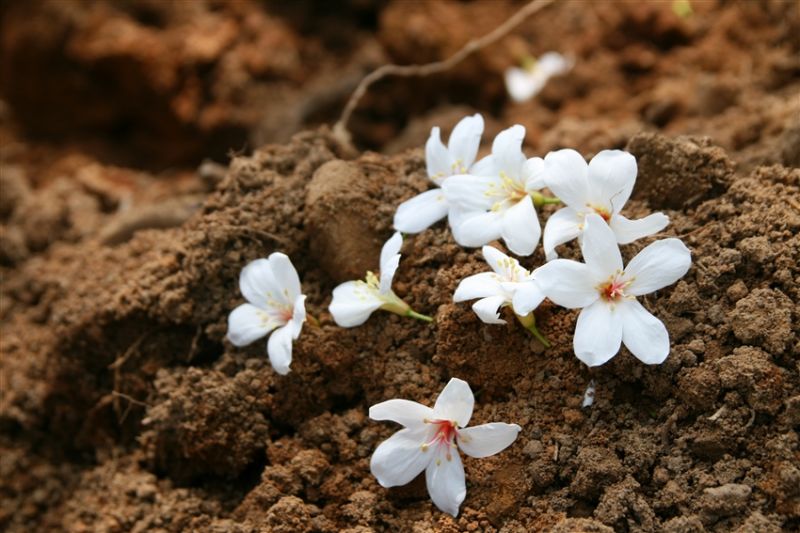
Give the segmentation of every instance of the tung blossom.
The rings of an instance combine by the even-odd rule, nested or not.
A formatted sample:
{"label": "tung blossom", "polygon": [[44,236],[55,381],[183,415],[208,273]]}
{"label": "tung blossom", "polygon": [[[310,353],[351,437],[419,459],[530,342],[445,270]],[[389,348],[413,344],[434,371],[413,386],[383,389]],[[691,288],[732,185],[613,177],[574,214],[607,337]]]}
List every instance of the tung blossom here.
{"label": "tung blossom", "polygon": [[418,195],[400,204],[394,216],[394,227],[399,231],[409,234],[421,232],[448,215],[448,203],[440,187],[447,178],[454,175],[467,173],[475,161],[484,127],[484,122],[480,113],[461,119],[451,133],[447,148],[441,141],[439,128],[434,126],[426,144],[425,150],[427,171],[429,177],[436,187]]}
{"label": "tung blossom", "polygon": [[511,98],[517,102],[523,102],[532,98],[542,90],[551,77],[566,74],[572,67],[575,61],[556,52],[547,52],[537,59],[530,58],[522,68],[512,67],[505,71],[504,77],[507,90]]}
{"label": "tung blossom", "polygon": [[589,366],[601,365],[616,355],[622,342],[636,358],[647,364],[661,364],[670,352],[669,336],[664,324],[641,305],[635,297],[650,293],[674,283],[687,272],[691,264],[691,253],[679,239],[671,238],[657,241],[647,246],[632,259],[624,269],[615,234],[598,214],[588,214],[585,219],[585,228],[581,248],[585,263],[562,259],[551,261],[534,272],[541,289],[550,300],[557,304],[571,309],[582,308],[577,321],[573,342],[576,356]]}
{"label": "tung blossom", "polygon": [[393,399],[371,406],[369,416],[374,420],[391,420],[405,427],[379,445],[371,458],[370,469],[381,485],[385,488],[407,484],[424,470],[428,492],[433,502],[441,510],[456,517],[466,494],[465,474],[458,449],[470,456],[480,458],[494,455],[509,446],[516,438],[521,428],[517,424],[490,423],[468,428],[468,424],[473,412],[474,396],[468,384],[462,380],[453,377],[441,392],[432,408],[409,400]]}
{"label": "tung blossom", "polygon": [[540,157],[526,159],[521,149],[526,129],[519,124],[501,132],[494,140],[491,154],[475,164],[468,175],[454,176],[445,181],[442,187],[450,207],[450,222],[455,239],[461,246],[474,247],[482,246],[502,237],[509,250],[518,255],[531,255],[541,236],[541,229],[534,206],[534,198],[539,204],[549,201],[536,191],[545,186],[543,175],[544,163]]}
{"label": "tung blossom", "polygon": [[549,218],[544,230],[543,245],[548,262],[556,257],[555,247],[582,235],[586,214],[593,213],[600,215],[612,229],[617,243],[626,244],[655,233],[667,226],[669,219],[662,213],[655,213],[638,220],[631,220],[621,215],[620,211],[630,197],[636,180],[637,170],[636,159],[629,153],[618,150],[605,150],[598,153],[588,165],[579,153],[570,148],[548,153],[544,160],[546,185],[566,206],[555,213]]}
{"label": "tung blossom", "polygon": [[401,256],[399,252],[402,245],[402,235],[397,231],[384,245],[381,252],[379,277],[371,272],[367,272],[365,280],[349,281],[341,284],[334,289],[333,296],[329,309],[337,325],[344,327],[354,327],[363,324],[375,310],[381,309],[398,314],[430,322],[431,318],[413,311],[408,304],[401,300],[394,292],[391,287],[394,275],[398,267]]}
{"label": "tung blossom", "polygon": [[505,324],[505,320],[499,317],[499,308],[511,306],[519,321],[535,335],[546,346],[550,345],[536,329],[533,312],[545,297],[531,273],[521,266],[517,260],[508,256],[491,246],[484,246],[481,251],[487,263],[492,268],[492,272],[484,272],[467,277],[460,282],[453,296],[454,302],[461,302],[478,298],[472,307],[477,316],[486,324]]}
{"label": "tung blossom", "polygon": [[298,275],[290,260],[286,255],[277,252],[272,254],[266,259],[258,259],[245,266],[240,275],[239,285],[242,293],[248,303],[242,304],[229,314],[227,338],[237,347],[248,345],[272,332],[269,338],[267,346],[268,355],[272,366],[278,374],[287,375],[292,359],[292,341],[298,338],[306,317],[304,302],[306,297],[301,293],[301,287]]}

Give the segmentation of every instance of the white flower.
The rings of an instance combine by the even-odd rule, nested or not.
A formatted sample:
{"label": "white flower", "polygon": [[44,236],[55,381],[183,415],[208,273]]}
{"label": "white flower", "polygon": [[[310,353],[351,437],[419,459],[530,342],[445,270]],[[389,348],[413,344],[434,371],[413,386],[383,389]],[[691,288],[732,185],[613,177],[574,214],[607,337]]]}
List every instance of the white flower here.
{"label": "white flower", "polygon": [[394,275],[399,265],[400,257],[399,251],[402,245],[402,235],[397,231],[383,246],[380,258],[380,278],[371,272],[367,272],[365,281],[349,281],[341,284],[334,289],[333,296],[329,309],[336,323],[342,327],[354,327],[363,324],[375,310],[380,309],[430,322],[431,318],[415,312],[392,291],[391,286]]}
{"label": "white flower", "polygon": [[372,457],[370,464],[371,471],[381,485],[385,488],[407,484],[424,470],[429,494],[433,502],[441,510],[456,517],[466,494],[465,475],[458,448],[471,457],[482,458],[498,453],[510,445],[516,438],[521,428],[517,424],[492,423],[466,428],[473,411],[474,397],[469,385],[463,380],[452,378],[438,397],[433,408],[409,400],[393,399],[371,406],[369,416],[374,420],[391,420],[405,427],[379,445]]}
{"label": "white flower", "polygon": [[663,323],[644,308],[635,298],[672,284],[686,273],[691,263],[691,253],[679,239],[672,238],[657,241],[647,246],[632,259],[624,269],[614,233],[598,214],[586,215],[584,235],[581,247],[585,263],[562,259],[551,261],[535,271],[534,275],[546,296],[556,304],[569,308],[582,308],[577,321],[574,339],[574,349],[578,358],[589,366],[597,366],[606,362],[617,353],[622,343],[640,360],[648,364],[660,364],[668,356],[670,347],[668,333]]}
{"label": "white flower", "polygon": [[493,143],[491,154],[475,164],[468,175],[453,176],[445,181],[442,187],[450,207],[450,222],[456,241],[463,246],[476,247],[502,237],[509,249],[516,255],[531,255],[542,233],[534,206],[534,196],[539,201],[546,200],[537,191],[545,186],[543,177],[544,163],[541,158],[526,159],[521,149],[526,129],[520,125],[515,125],[497,135]]}
{"label": "white flower", "polygon": [[444,146],[440,138],[440,131],[438,127],[434,127],[426,144],[426,161],[428,176],[437,187],[418,195],[400,204],[394,216],[394,227],[399,231],[410,234],[421,232],[447,215],[448,205],[445,196],[439,187],[449,176],[466,173],[475,161],[484,127],[484,122],[480,113],[461,119],[450,135],[448,146]]}
{"label": "white flower", "polygon": [[472,307],[482,322],[489,324],[504,324],[506,320],[499,318],[499,308],[507,306],[511,306],[519,321],[536,336],[546,346],[550,345],[536,329],[533,312],[545,297],[530,272],[521,266],[517,260],[507,256],[492,246],[484,246],[482,250],[483,256],[494,272],[484,272],[467,277],[460,282],[453,296],[455,303],[478,298]]}
{"label": "white flower", "polygon": [[507,90],[511,98],[517,102],[523,102],[532,98],[542,90],[551,77],[565,74],[574,66],[574,60],[566,57],[556,52],[547,52],[537,60],[532,60],[525,68],[511,67],[505,71],[505,81]]}
{"label": "white flower", "polygon": [[267,349],[270,361],[276,372],[283,375],[287,375],[292,359],[292,341],[298,338],[306,317],[304,302],[306,297],[301,293],[301,287],[298,275],[290,260],[286,255],[277,252],[270,255],[268,259],[258,259],[245,266],[240,275],[239,283],[242,294],[249,303],[242,304],[232,311],[228,318],[228,331],[227,336],[231,343],[238,347],[247,345],[272,332],[268,342]]}
{"label": "white flower", "polygon": [[544,232],[543,247],[548,261],[557,257],[554,247],[580,236],[584,227],[584,218],[589,213],[598,213],[613,230],[617,243],[626,244],[655,233],[667,226],[669,218],[661,213],[655,213],[638,220],[630,220],[619,213],[630,196],[636,180],[637,166],[635,158],[629,153],[618,150],[604,150],[597,154],[588,165],[579,153],[570,148],[548,153],[545,159],[545,181],[548,187],[566,206],[555,213],[548,219]]}

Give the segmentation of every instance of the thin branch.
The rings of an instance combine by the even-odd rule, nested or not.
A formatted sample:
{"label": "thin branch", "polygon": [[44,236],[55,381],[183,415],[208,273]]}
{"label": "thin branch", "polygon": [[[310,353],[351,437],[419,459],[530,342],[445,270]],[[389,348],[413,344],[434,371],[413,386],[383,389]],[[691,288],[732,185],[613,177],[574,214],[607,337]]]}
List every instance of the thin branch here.
{"label": "thin branch", "polygon": [[381,66],[363,78],[355,90],[344,108],[339,120],[334,126],[333,132],[340,139],[349,143],[350,136],[347,130],[347,125],[353,112],[361,99],[371,85],[383,78],[390,75],[406,77],[417,76],[426,76],[446,71],[459,63],[473,53],[492,44],[505,36],[528,17],[553,3],[556,0],[533,0],[520,9],[502,24],[489,33],[477,39],[470,40],[461,49],[448,59],[421,65],[402,65],[390,64]]}

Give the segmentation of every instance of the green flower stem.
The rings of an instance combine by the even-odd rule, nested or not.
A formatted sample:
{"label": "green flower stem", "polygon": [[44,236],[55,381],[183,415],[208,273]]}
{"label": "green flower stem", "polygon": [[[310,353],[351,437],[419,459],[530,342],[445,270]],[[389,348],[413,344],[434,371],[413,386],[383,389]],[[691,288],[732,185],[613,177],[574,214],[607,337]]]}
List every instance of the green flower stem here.
{"label": "green flower stem", "polygon": [[536,326],[535,321],[535,317],[533,311],[524,317],[517,315],[519,321],[528,331],[532,333],[537,340],[546,348],[550,348],[552,346],[549,342],[541,333]]}
{"label": "green flower stem", "polygon": [[433,322],[433,318],[429,316],[422,314],[416,312],[410,309],[408,309],[405,314],[405,316],[417,319],[428,323]]}
{"label": "green flower stem", "polygon": [[546,197],[539,192],[533,191],[530,195],[536,207],[540,207],[544,205],[554,204],[558,204],[562,203],[560,199],[555,197]]}

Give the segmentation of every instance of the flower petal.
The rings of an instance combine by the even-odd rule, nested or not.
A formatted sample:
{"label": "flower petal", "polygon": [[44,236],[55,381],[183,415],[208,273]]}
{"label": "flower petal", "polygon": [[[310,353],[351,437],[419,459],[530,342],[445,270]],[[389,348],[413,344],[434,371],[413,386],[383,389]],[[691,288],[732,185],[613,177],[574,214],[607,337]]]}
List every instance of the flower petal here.
{"label": "flower petal", "polygon": [[557,256],[554,248],[575,238],[581,233],[581,226],[582,222],[581,218],[575,210],[570,207],[566,207],[557,211],[548,218],[544,231],[543,238],[543,245],[547,261],[554,260]]}
{"label": "flower petal", "polygon": [[657,233],[666,227],[669,222],[669,218],[662,213],[654,213],[644,218],[636,220],[631,220],[619,214],[612,215],[609,224],[614,233],[619,244],[627,244],[635,241],[643,237]]}
{"label": "flower petal", "polygon": [[522,168],[522,174],[521,178],[525,185],[525,189],[528,193],[539,190],[545,187],[546,185],[544,177],[545,175],[545,169],[544,160],[539,157],[534,157],[527,159]]}
{"label": "flower petal", "polygon": [[525,135],[525,128],[517,124],[501,132],[495,137],[492,148],[492,156],[495,160],[496,168],[512,179],[517,179],[521,178],[522,172],[522,168],[526,160],[521,148]]}
{"label": "flower petal", "polygon": [[361,281],[348,281],[336,287],[333,292],[333,297],[329,309],[336,323],[341,327],[354,327],[363,324],[373,312],[382,306],[384,302],[378,298],[376,291],[370,289]]}
{"label": "flower petal", "polygon": [[502,214],[502,236],[510,251],[520,256],[528,256],[532,254],[541,237],[541,227],[530,196],[526,196]]}
{"label": "flower petal", "polygon": [[457,442],[460,449],[469,456],[477,458],[487,457],[498,453],[514,442],[522,428],[518,424],[497,423],[490,423],[458,430]]}
{"label": "flower petal", "polygon": [[268,340],[267,349],[271,365],[278,374],[285,375],[289,372],[292,359],[292,329],[291,325],[286,325],[275,330],[270,336]]}
{"label": "flower petal", "polygon": [[289,322],[292,330],[292,336],[295,340],[298,338],[306,318],[305,301],[306,297],[304,294],[297,297],[294,303],[292,318]]}
{"label": "flower petal", "polygon": [[587,307],[599,298],[599,293],[595,287],[595,282],[587,265],[572,260],[556,259],[540,267],[533,272],[533,276],[541,289],[548,298],[558,305],[571,309]]}
{"label": "flower petal", "polygon": [[263,309],[269,309],[275,306],[275,301],[282,301],[282,289],[274,277],[271,262],[267,259],[261,258],[248,263],[242,270],[240,274],[239,281],[240,290],[247,301]]}
{"label": "flower petal", "polygon": [[439,446],[436,450],[435,459],[429,463],[426,469],[426,483],[431,500],[441,510],[455,517],[458,513],[460,505],[466,497],[465,472],[458,452],[456,448],[449,449]]}
{"label": "flower petal", "polygon": [[380,294],[387,294],[391,289],[391,284],[395,273],[399,265],[400,257],[399,251],[402,246],[402,234],[396,231],[391,238],[386,242],[382,248],[380,259]]}
{"label": "flower petal", "polygon": [[374,420],[379,421],[389,420],[410,428],[425,427],[424,419],[434,419],[434,413],[433,409],[416,402],[402,399],[392,399],[374,405],[369,408],[369,417]]}
{"label": "flower petal", "polygon": [[418,195],[400,204],[395,212],[393,225],[396,230],[408,234],[420,233],[446,216],[448,212],[448,205],[443,191],[439,188],[435,188]]}
{"label": "flower petal", "polygon": [[629,153],[619,150],[602,150],[590,162],[588,166],[589,176],[588,180],[589,188],[589,198],[592,203],[599,204],[614,213],[618,213],[630,197],[637,176],[637,165],[635,157]]}
{"label": "flower petal", "polygon": [[473,164],[466,173],[472,176],[487,177],[497,176],[498,174],[495,158],[490,155],[484,157]]}
{"label": "flower petal", "polygon": [[282,325],[275,321],[263,310],[251,304],[246,303],[239,306],[232,311],[228,318],[228,328],[227,337],[231,343],[238,347],[245,346],[264,336],[277,327]]}
{"label": "flower petal", "polygon": [[473,310],[482,322],[489,324],[506,324],[505,320],[499,318],[499,308],[508,301],[507,297],[504,295],[497,295],[483,298],[475,302],[472,306]]}
{"label": "flower petal", "polygon": [[605,281],[611,276],[623,270],[622,257],[614,233],[599,215],[593,213],[586,216],[581,249],[584,261],[594,275],[597,282]]}
{"label": "flower petal", "polygon": [[502,213],[488,211],[490,212],[474,212],[474,214],[464,215],[464,219],[456,226],[452,228],[455,240],[462,246],[469,247],[475,247],[482,246],[501,237],[502,233]]}
{"label": "flower petal", "polygon": [[579,315],[576,326],[574,337],[574,350],[577,357],[590,367],[601,365],[618,353],[621,343],[624,317],[619,306],[613,306],[602,300],[598,301],[583,309]]}
{"label": "flower petal", "polygon": [[513,296],[512,303],[513,309],[516,314],[520,316],[526,316],[540,305],[545,298],[545,294],[534,280],[530,280],[519,284]]}
{"label": "flower petal", "polygon": [[527,71],[517,67],[512,67],[505,70],[504,77],[506,88],[510,97],[516,102],[523,102],[528,100],[541,91],[545,84],[546,78],[534,75]]}
{"label": "flower petal", "polygon": [[427,427],[421,427],[412,429],[404,429],[397,432],[388,439],[380,444],[373,454],[370,463],[371,471],[381,485],[386,488],[407,484],[423,471],[433,459],[433,454],[422,450],[422,445],[425,441],[427,433]]}
{"label": "flower petal", "polygon": [[622,341],[631,353],[641,361],[647,364],[660,364],[666,359],[670,352],[669,334],[663,322],[653,315],[636,300],[632,299],[622,302],[619,307],[623,318],[623,334]]}
{"label": "flower petal", "polygon": [[441,140],[439,127],[433,127],[426,143],[425,152],[427,172],[430,179],[437,183],[448,176],[452,175],[451,168],[452,158]]}
{"label": "flower petal", "polygon": [[499,277],[502,280],[508,281],[508,268],[507,266],[509,262],[516,262],[516,260],[511,258],[496,248],[495,247],[486,245],[482,247],[481,251],[485,261]]}
{"label": "flower petal", "polygon": [[685,275],[691,265],[691,253],[680,239],[670,238],[651,243],[637,254],[628,264],[625,270],[625,278],[631,281],[626,291],[627,294],[637,296],[647,294],[672,284]]}
{"label": "flower petal", "polygon": [[289,305],[293,305],[295,300],[302,292],[300,281],[296,270],[288,256],[279,252],[275,252],[270,255],[268,259],[274,279],[278,286],[278,291],[282,302]]}
{"label": "flower petal", "polygon": [[448,144],[448,149],[450,154],[458,168],[452,173],[454,174],[467,172],[474,162],[479,148],[484,127],[484,122],[483,117],[477,113],[475,115],[465,117],[458,122],[451,133]]}
{"label": "flower petal", "polygon": [[444,181],[441,186],[447,200],[448,205],[454,208],[464,211],[483,211],[491,208],[494,202],[493,198],[486,193],[492,188],[499,188],[501,185],[498,177],[494,176],[456,175],[449,178]]}
{"label": "flower petal", "polygon": [[545,159],[545,181],[548,187],[563,203],[577,211],[584,210],[588,201],[588,165],[579,153],[571,149],[563,149],[548,153]]}
{"label": "flower petal", "polygon": [[467,382],[457,378],[451,378],[436,400],[433,410],[435,418],[445,420],[456,421],[459,427],[467,427],[472,414],[474,405],[474,396]]}
{"label": "flower petal", "polygon": [[483,272],[468,277],[462,280],[457,287],[453,297],[453,302],[461,302],[478,298],[483,298],[491,296],[499,296],[503,295],[503,291],[495,273],[489,272]]}

